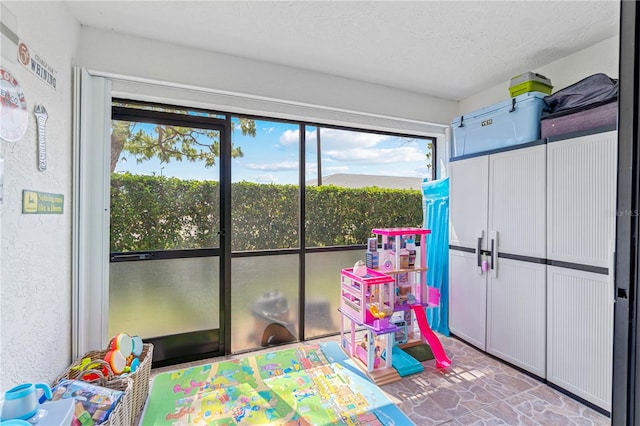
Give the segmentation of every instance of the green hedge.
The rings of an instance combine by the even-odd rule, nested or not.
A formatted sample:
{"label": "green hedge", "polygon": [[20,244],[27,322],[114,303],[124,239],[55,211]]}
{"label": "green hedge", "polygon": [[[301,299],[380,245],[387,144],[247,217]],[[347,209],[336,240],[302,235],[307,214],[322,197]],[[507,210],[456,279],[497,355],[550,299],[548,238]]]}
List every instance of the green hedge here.
{"label": "green hedge", "polygon": [[314,247],[357,244],[366,244],[368,238],[372,236],[371,232],[372,228],[397,227],[421,227],[423,222],[422,196],[420,191],[414,190],[401,190],[377,188],[360,188],[356,189],[331,186],[322,186],[318,187],[306,187],[306,215],[305,219],[307,247]]}
{"label": "green hedge", "polygon": [[[114,173],[111,178],[111,234],[110,251],[117,252],[217,247],[219,218],[218,181],[182,180],[175,178]],[[416,190],[397,190],[374,188],[351,189],[332,186],[306,187],[306,247],[338,246],[352,244],[365,244],[374,227],[422,226],[422,194]],[[261,184],[242,182],[232,184],[232,247],[233,251],[291,248],[298,248],[298,230],[299,188],[294,185]]]}

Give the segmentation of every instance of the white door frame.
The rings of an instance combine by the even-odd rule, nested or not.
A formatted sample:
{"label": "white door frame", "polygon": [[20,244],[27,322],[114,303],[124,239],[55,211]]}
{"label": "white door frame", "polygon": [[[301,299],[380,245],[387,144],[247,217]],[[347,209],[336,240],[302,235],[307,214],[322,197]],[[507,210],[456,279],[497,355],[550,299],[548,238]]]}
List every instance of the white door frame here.
{"label": "white door frame", "polygon": [[84,69],[74,68],[73,186],[72,281],[72,359],[77,359],[88,351],[105,349],[107,343],[108,321],[108,301],[109,209],[109,164],[111,100],[111,81],[105,78],[93,76]]}

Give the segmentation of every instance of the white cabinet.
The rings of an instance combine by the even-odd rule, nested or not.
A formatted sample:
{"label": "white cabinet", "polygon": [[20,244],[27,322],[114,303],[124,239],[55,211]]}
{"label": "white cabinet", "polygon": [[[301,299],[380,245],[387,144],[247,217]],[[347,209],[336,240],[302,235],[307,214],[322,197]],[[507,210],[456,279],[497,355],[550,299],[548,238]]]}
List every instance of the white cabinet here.
{"label": "white cabinet", "polygon": [[613,304],[609,277],[606,275],[560,267],[548,266],[548,294],[547,305],[548,317],[547,340],[548,344],[547,363],[547,380],[592,403],[608,411],[611,410],[613,328]]}
{"label": "white cabinet", "polygon": [[477,272],[476,254],[452,249],[449,253],[449,284],[449,326],[451,333],[485,351],[486,323],[486,296],[487,292],[486,275],[482,275]]}
{"label": "white cabinet", "polygon": [[614,296],[613,273],[613,255],[615,236],[615,210],[617,158],[617,131],[603,133],[549,142],[548,146],[547,211],[548,296],[547,301],[547,380],[610,412],[611,407],[613,347],[613,304]]}
{"label": "white cabinet", "polygon": [[486,234],[488,207],[488,155],[449,163],[450,193],[449,197],[450,213],[449,288],[449,327],[451,332],[482,350],[486,350],[486,274],[481,274],[478,264],[481,257],[479,251],[486,248],[486,240],[483,246],[483,238]]}
{"label": "white cabinet", "polygon": [[487,347],[486,351],[512,364],[520,367],[540,377],[545,377],[546,353],[545,349],[546,333],[546,312],[545,308],[546,286],[546,264],[527,262],[501,258],[498,278],[490,278],[487,299]]}
{"label": "white cabinet", "polygon": [[474,345],[511,363],[542,377],[545,373],[546,344],[545,333],[546,268],[545,264],[546,250],[546,148],[544,143],[522,148],[450,162],[449,168],[450,186],[450,266],[449,278],[450,292],[449,322],[452,333]]}
{"label": "white cabinet", "polygon": [[[518,149],[450,162],[450,274],[450,329],[453,334],[485,351],[548,380],[552,383],[606,410],[611,411],[613,345],[614,261],[616,204],[617,131],[566,138],[555,138],[542,145]],[[485,258],[488,270],[480,268]]]}
{"label": "white cabinet", "polygon": [[482,232],[486,232],[488,212],[488,189],[489,185],[488,178],[489,156],[484,156],[449,162],[450,194],[450,244],[455,246],[476,249],[478,239],[483,237]]}
{"label": "white cabinet", "polygon": [[550,142],[547,147],[548,153],[547,205],[548,203],[547,256],[550,260],[608,268],[612,260],[611,247],[615,238],[617,151],[617,131],[608,132]]}

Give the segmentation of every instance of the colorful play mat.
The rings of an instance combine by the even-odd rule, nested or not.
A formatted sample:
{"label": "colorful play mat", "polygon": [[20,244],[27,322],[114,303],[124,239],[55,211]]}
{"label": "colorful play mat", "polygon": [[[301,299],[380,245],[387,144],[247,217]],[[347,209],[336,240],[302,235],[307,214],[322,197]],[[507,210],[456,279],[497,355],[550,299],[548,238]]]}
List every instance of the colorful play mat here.
{"label": "colorful play mat", "polygon": [[316,344],[309,344],[274,352],[158,374],[153,380],[149,398],[140,424],[144,426],[169,425],[263,425],[269,424],[286,425],[408,425],[413,424],[386,396],[377,386],[368,380],[345,354],[335,342]]}

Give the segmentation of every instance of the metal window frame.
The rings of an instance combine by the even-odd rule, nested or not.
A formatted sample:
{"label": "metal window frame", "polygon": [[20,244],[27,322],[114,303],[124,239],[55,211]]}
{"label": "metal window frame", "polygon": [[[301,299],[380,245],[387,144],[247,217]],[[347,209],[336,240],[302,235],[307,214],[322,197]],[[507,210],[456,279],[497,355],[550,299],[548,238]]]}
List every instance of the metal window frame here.
{"label": "metal window frame", "polygon": [[[220,306],[223,321],[220,327],[220,334],[224,337],[220,342],[220,352],[226,355],[231,354],[231,327],[227,326],[231,320],[231,312],[224,306],[231,306],[231,258],[298,254],[299,276],[299,317],[298,328],[300,341],[305,341],[305,310],[306,254],[311,253],[338,251],[361,250],[366,248],[366,244],[356,245],[324,247],[306,247],[306,235],[304,226],[306,185],[305,186],[306,142],[306,127],[324,128],[397,137],[419,139],[431,144],[431,180],[436,178],[436,137],[317,123],[312,121],[293,120],[259,115],[241,114],[203,109],[169,104],[148,102],[114,97],[112,101],[112,120],[145,122],[157,124],[191,126],[207,129],[225,127],[224,139],[221,144],[220,181],[225,182],[221,188],[220,217],[221,238],[219,248],[138,251],[134,252],[110,252],[110,262],[121,262],[213,256],[218,255],[224,259],[220,266],[223,283],[221,287]],[[231,206],[231,160],[227,154],[231,148],[232,118],[284,123],[299,126],[299,175],[298,248],[286,249],[273,249],[250,251],[232,251],[231,238],[225,238],[225,229],[230,229],[231,221],[231,209],[223,206]],[[159,110],[163,108],[168,110],[175,109],[200,112],[222,116],[222,118],[173,113]],[[157,110],[119,106],[113,104],[131,104],[143,106],[157,107]]]}

